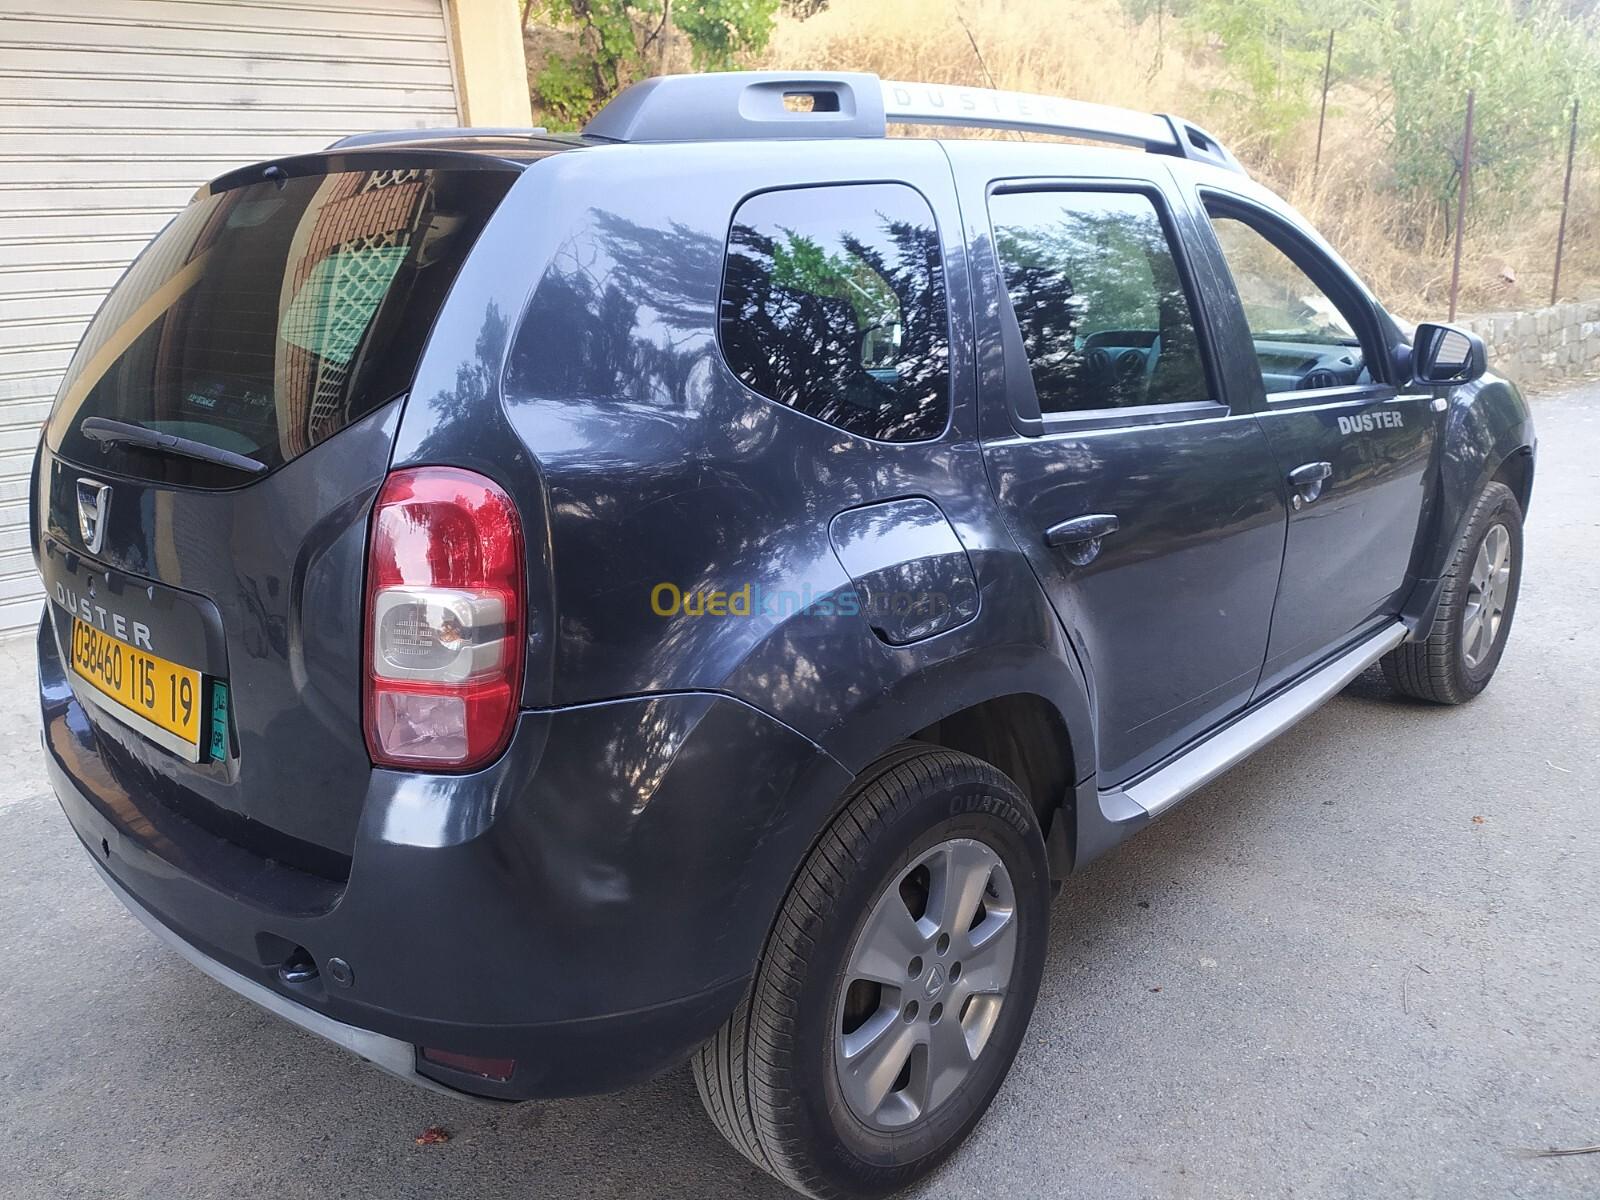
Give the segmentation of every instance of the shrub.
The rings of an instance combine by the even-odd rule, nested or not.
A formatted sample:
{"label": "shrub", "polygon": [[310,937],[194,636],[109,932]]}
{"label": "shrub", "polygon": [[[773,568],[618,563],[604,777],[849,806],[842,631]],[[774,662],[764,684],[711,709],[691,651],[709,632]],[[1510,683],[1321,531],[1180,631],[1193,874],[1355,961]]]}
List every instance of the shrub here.
{"label": "shrub", "polygon": [[532,17],[560,29],[575,29],[577,39],[572,49],[550,50],[534,81],[535,96],[548,124],[565,128],[577,128],[612,96],[633,81],[660,70],[675,32],[687,40],[691,65],[697,70],[724,70],[733,67],[741,55],[762,50],[767,44],[780,0],[604,0],[546,0],[542,8],[525,7],[524,24]]}
{"label": "shrub", "polygon": [[[1394,9],[1385,59],[1391,105],[1389,123],[1394,184],[1436,210],[1440,217],[1431,227],[1448,234],[1461,172],[1466,93],[1475,91],[1471,214],[1493,218],[1513,205],[1535,171],[1548,166],[1562,142],[1571,101],[1587,92],[1592,100],[1600,89],[1600,58],[1591,29],[1568,18],[1557,0],[1413,0]],[[1418,230],[1419,240],[1426,241],[1427,230]]]}

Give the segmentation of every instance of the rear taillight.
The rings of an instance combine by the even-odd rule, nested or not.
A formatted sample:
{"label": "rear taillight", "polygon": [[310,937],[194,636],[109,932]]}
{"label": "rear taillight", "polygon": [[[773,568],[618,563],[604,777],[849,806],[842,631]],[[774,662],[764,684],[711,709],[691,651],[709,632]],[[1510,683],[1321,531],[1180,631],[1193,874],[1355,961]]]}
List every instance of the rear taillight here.
{"label": "rear taillight", "polygon": [[472,472],[449,467],[422,467],[390,473],[373,510],[367,572],[365,728],[369,751],[374,763],[412,768],[465,770],[483,765],[504,750],[516,715],[521,686],[524,609],[523,541],[518,513],[507,494],[491,480]]}

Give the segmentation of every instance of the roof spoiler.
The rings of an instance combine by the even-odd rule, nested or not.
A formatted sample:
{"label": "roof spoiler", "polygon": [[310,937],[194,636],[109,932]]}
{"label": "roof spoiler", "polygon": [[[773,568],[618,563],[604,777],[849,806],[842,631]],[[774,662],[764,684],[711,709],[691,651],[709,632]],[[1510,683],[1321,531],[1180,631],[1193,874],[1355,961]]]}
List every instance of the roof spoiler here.
{"label": "roof spoiler", "polygon": [[327,145],[326,150],[357,148],[413,142],[469,138],[525,138],[547,134],[544,127],[454,127],[450,128],[416,128],[363,132],[345,136]]}
{"label": "roof spoiler", "polygon": [[727,72],[660,76],[629,86],[599,111],[583,130],[586,136],[613,142],[705,141],[788,138],[882,138],[890,124],[936,125],[1024,131],[1127,145],[1244,173],[1236,158],[1214,137],[1182,118],[1061,98],[988,89],[881,79],[870,73]]}

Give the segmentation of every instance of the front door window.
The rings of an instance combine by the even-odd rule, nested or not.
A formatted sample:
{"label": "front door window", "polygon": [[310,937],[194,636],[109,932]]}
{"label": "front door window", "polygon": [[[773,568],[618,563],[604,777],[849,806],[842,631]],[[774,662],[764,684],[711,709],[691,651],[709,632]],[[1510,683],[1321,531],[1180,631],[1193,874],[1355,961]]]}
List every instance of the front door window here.
{"label": "front door window", "polygon": [[1212,224],[1239,295],[1267,395],[1365,384],[1372,382],[1366,355],[1354,324],[1343,310],[1293,259],[1249,221],[1225,212],[1211,211]]}

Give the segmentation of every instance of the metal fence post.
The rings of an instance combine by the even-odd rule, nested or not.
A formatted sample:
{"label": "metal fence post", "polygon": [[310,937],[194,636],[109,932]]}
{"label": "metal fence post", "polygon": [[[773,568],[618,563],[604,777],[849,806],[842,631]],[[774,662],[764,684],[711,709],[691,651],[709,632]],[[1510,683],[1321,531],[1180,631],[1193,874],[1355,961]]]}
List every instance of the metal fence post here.
{"label": "metal fence post", "polygon": [[1313,179],[1318,178],[1320,171],[1320,161],[1323,145],[1324,131],[1331,72],[1331,59],[1333,50],[1335,31],[1330,29],[1328,36],[1322,85],[1321,104],[1314,160]]}
{"label": "metal fence post", "polygon": [[1561,265],[1563,255],[1578,128],[1579,101],[1575,98],[1572,105],[1569,141],[1566,162],[1561,210],[1555,253],[1550,304],[1553,306],[1558,303]]}
{"label": "metal fence post", "polygon": [[1463,249],[1465,215],[1469,191],[1472,151],[1475,90],[1468,90],[1460,178],[1456,217],[1455,240],[1449,303],[1449,320],[1454,321],[1457,314],[1461,261]]}

